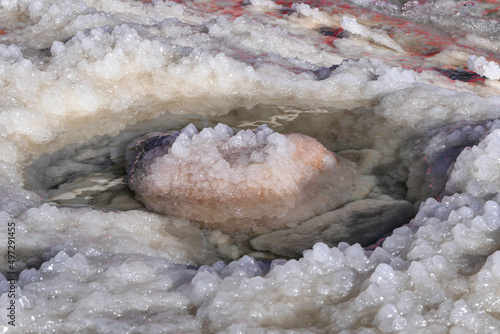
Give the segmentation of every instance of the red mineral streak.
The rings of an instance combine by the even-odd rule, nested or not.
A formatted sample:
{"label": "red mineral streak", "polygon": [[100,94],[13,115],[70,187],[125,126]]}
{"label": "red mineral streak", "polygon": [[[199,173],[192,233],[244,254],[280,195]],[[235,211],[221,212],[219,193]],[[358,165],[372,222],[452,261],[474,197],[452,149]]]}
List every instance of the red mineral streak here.
{"label": "red mineral streak", "polygon": [[[359,56],[379,58],[391,66],[400,66],[418,71],[429,70],[434,70],[438,67],[442,67],[444,73],[449,68],[447,64],[441,64],[435,61],[432,65],[428,63],[428,59],[433,57],[447,49],[458,49],[479,56],[483,56],[490,61],[500,62],[500,55],[492,53],[486,50],[463,43],[464,35],[460,33],[449,34],[441,31],[434,27],[416,23],[403,18],[387,15],[338,0],[307,0],[300,2],[308,5],[312,8],[317,8],[330,15],[342,16],[347,15],[356,17],[359,23],[373,29],[382,29],[402,47],[405,52],[404,54],[391,53],[385,56],[369,52],[365,52]],[[194,4],[189,1],[175,0],[175,2],[183,4],[187,7],[194,7],[199,10],[219,15],[223,15],[231,19],[235,19],[242,16],[258,20],[266,17],[283,18],[294,12],[292,6],[297,1],[288,1],[278,0],[274,2],[283,7],[279,9],[271,9],[261,8],[257,15],[252,5],[243,5],[243,1],[208,1],[201,4]],[[335,49],[334,41],[342,37],[343,30],[339,27],[324,27],[322,34],[311,34],[311,38],[317,40],[316,45],[325,44],[329,47]],[[489,16],[484,18],[478,17],[477,19],[491,20],[499,10],[500,4],[499,0],[490,0],[481,3],[487,7],[482,13]],[[471,84],[482,82],[484,78],[472,75],[468,81]],[[455,11],[460,11],[463,6],[475,6],[474,1],[460,5]],[[247,56],[241,53],[244,62],[250,63]],[[419,5],[425,5],[426,0],[418,1]],[[463,63],[462,68],[466,69],[467,65]],[[141,1],[146,4],[151,1]]]}

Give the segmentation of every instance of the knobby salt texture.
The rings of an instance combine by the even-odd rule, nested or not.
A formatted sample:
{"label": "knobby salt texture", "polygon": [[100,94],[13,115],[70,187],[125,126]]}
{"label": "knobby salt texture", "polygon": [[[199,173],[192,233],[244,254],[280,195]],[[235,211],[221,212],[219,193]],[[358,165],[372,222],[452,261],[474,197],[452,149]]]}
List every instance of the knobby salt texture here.
{"label": "knobby salt texture", "polygon": [[145,153],[130,177],[130,186],[146,206],[154,211],[205,223],[207,227],[232,234],[243,233],[249,235],[284,228],[287,224],[296,223],[341,206],[352,199],[354,165],[346,159],[336,156],[313,138],[299,134],[284,135],[274,132],[265,125],[261,126],[255,131],[243,130],[236,134],[226,125],[220,124],[213,128],[205,128],[199,133],[193,125],[184,128],[170,145],[161,146]]}
{"label": "knobby salt texture", "polygon": [[[141,255],[114,255],[105,259],[80,253],[70,256],[64,251],[42,265],[40,269],[24,270],[19,281],[23,311],[18,317],[25,331],[38,332],[49,328],[65,331],[102,331],[119,328],[174,333],[180,330],[209,332],[264,331],[270,327],[301,330],[310,333],[350,331],[360,333],[370,328],[380,332],[421,332],[446,333],[452,330],[493,333],[499,328],[497,297],[499,292],[499,241],[495,236],[500,230],[500,199],[485,201],[466,194],[443,198],[441,203],[431,199],[422,204],[419,213],[410,225],[396,229],[381,248],[368,252],[357,245],[342,244],[332,249],[319,242],[300,259],[288,261],[277,260],[270,264],[263,264],[247,256],[230,264],[218,263],[195,270],[175,265],[164,258]],[[55,317],[65,317],[65,322],[50,324]],[[89,317],[106,321],[88,321]],[[29,321],[32,316],[38,317],[38,321]],[[6,293],[0,299],[6,301]]]}
{"label": "knobby salt texture", "polygon": [[468,59],[468,65],[469,69],[474,71],[479,74],[491,79],[497,80],[500,79],[500,68],[498,64],[492,61],[488,61],[483,57],[478,57],[474,55]]}
{"label": "knobby salt texture", "polygon": [[[452,2],[444,0],[416,2],[355,1],[362,7],[326,5],[317,10],[303,6],[272,12],[271,1],[251,1],[254,5],[218,8],[214,3],[154,1],[150,4],[131,1],[17,0],[0,2],[0,150],[0,220],[2,228],[13,222],[17,225],[16,267],[21,272],[16,287],[17,327],[7,325],[8,282],[0,276],[1,329],[10,333],[81,332],[233,332],[281,330],[317,333],[332,332],[467,332],[496,333],[499,329],[499,203],[495,162],[498,133],[493,132],[457,158],[450,185],[460,193],[439,201],[427,199],[410,225],[395,230],[382,247],[367,253],[359,245],[332,247],[319,243],[298,260],[261,263],[248,256],[234,262],[194,268],[187,263],[213,263],[209,247],[195,248],[204,240],[199,228],[187,221],[139,211],[112,213],[85,208],[59,208],[45,204],[29,190],[23,172],[32,159],[101,134],[114,135],[128,124],[152,118],[167,109],[174,113],[222,114],[235,107],[252,107],[258,104],[283,105],[305,108],[335,107],[358,111],[367,107],[388,122],[419,133],[455,121],[478,122],[499,117],[497,81],[472,84],[450,80],[433,71],[420,71],[419,65],[466,68],[470,56],[493,56],[499,46],[497,20],[486,17],[496,13],[490,2]],[[322,43],[316,30],[323,23],[336,30],[350,7],[357,19],[358,34]],[[495,79],[496,67],[477,58],[471,68]],[[437,30],[459,37],[451,43],[432,34],[414,22],[431,24]],[[319,81],[314,71],[341,65]],[[402,55],[382,45],[394,42],[408,53]],[[404,130],[394,134],[393,142],[403,141],[410,135]],[[409,69],[400,68],[402,57],[410,58]],[[394,23],[389,17],[401,18],[410,29]],[[7,234],[3,229],[0,242],[6,246]],[[2,274],[8,272],[7,262],[1,261]],[[0,247],[3,259],[7,249]]]}

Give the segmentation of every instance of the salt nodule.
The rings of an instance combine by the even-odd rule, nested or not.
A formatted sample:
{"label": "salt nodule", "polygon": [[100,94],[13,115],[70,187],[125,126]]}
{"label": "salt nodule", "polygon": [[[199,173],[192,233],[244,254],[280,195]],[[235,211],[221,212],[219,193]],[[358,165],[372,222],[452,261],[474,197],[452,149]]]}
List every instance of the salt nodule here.
{"label": "salt nodule", "polygon": [[[262,232],[284,228],[287,224],[299,222],[338,207],[352,200],[354,164],[344,158],[335,155],[314,139],[300,134],[283,135],[273,131],[266,125],[260,126],[256,131],[242,130],[235,134],[228,125],[219,124],[213,128],[205,128],[200,132],[191,124],[178,133],[167,136],[166,143],[141,153],[140,157],[129,170],[129,184],[141,201],[149,208],[154,211],[205,223],[207,227],[221,230],[226,233],[262,234]],[[150,136],[145,141],[159,140]]]}
{"label": "salt nodule", "polygon": [[468,66],[470,70],[472,70],[478,74],[486,76],[487,78],[496,80],[500,79],[500,68],[498,64],[492,61],[488,61],[483,57],[478,57],[474,55],[469,58],[468,62]]}
{"label": "salt nodule", "polygon": [[[369,159],[362,159],[362,153],[357,152],[358,164],[328,150],[313,138],[300,134],[278,134],[264,124],[254,131],[242,130],[235,134],[231,128],[220,123],[213,128],[205,128],[199,133],[192,124],[184,128],[181,132],[149,134],[129,145],[128,183],[138,199],[153,211],[198,222],[204,227],[231,235],[240,247],[249,241],[255,249],[285,256],[299,256],[303,251],[320,241],[335,244],[341,241],[355,241],[367,246],[411,218],[413,211],[410,203],[373,192],[375,182],[367,176],[358,175],[358,168],[361,172]],[[345,156],[355,156],[353,151]]]}
{"label": "salt nodule", "polygon": [[[193,333],[327,333],[497,333],[500,328],[500,231],[499,131],[498,38],[498,11],[496,2],[444,1],[333,1],[294,3],[287,1],[184,1],[0,0],[0,246],[0,333],[104,333],[108,332]],[[205,212],[189,219],[149,212],[132,200],[121,174],[126,144],[147,133],[181,128],[190,123],[209,130],[184,137],[168,153],[156,148],[133,169],[132,183],[149,177],[143,168],[154,170],[163,158],[180,171],[182,159],[192,158],[217,176],[209,160],[221,153],[208,143],[217,134],[227,146],[232,137],[252,144],[252,153],[223,157],[228,164],[247,166],[251,159],[267,164],[270,174],[287,179],[292,188],[301,177],[293,171],[310,173],[317,161],[340,168],[340,175],[352,175],[352,183],[340,183],[345,191],[333,194],[332,209],[279,230],[270,230],[248,241],[257,250],[280,252],[285,244],[297,259],[262,262],[235,249],[233,237],[219,230],[205,231],[198,221],[226,221],[230,210],[220,210],[213,219]],[[367,250],[355,238],[375,229],[372,225],[361,233],[354,229],[361,222],[383,225],[410,211],[413,202],[419,210],[405,226],[389,226],[390,233],[380,247]],[[313,146],[316,157],[308,164],[293,158],[292,146]],[[262,180],[242,173],[220,175],[236,180],[250,189]],[[286,208],[266,203],[269,216],[280,216]],[[335,153],[331,154],[313,140],[276,133],[305,133]],[[214,127],[219,121],[233,128],[252,129],[233,136],[225,126]],[[105,205],[97,209],[87,199],[98,193]],[[263,210],[250,210],[258,205],[252,202],[244,214],[259,218]],[[227,194],[197,179],[205,187],[223,199]],[[329,176],[322,186],[337,182]],[[333,241],[335,235],[350,243]]]}

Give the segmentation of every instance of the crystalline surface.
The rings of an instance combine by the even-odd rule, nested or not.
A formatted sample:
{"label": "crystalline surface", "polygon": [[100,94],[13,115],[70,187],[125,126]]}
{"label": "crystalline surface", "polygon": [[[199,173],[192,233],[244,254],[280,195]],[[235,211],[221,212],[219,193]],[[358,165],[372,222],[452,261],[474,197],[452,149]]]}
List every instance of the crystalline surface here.
{"label": "crystalline surface", "polygon": [[143,203],[154,211],[202,222],[208,227],[221,230],[226,233],[254,233],[281,228],[292,222],[299,222],[325,211],[331,210],[352,200],[353,164],[344,158],[337,157],[313,138],[298,134],[284,135],[274,132],[265,125],[259,127],[255,132],[248,130],[234,134],[230,127],[220,124],[213,128],[205,128],[199,134],[194,126],[190,125],[181,131],[171,145],[161,146],[145,153],[131,177],[130,185]]}
{"label": "crystalline surface", "polygon": [[[500,329],[500,192],[498,119],[500,112],[498,3],[494,1],[303,1],[264,1],[2,0],[0,10],[0,333],[267,333],[498,333]],[[192,122],[201,132],[190,126],[172,142],[164,136],[141,156],[132,155],[131,183],[143,197],[156,197],[161,189],[170,192],[169,203],[149,205],[157,210],[201,202],[191,215],[153,213],[135,201],[124,183],[128,143],[149,133],[182,129]],[[226,224],[243,216],[280,223],[247,242],[255,250],[245,255],[237,245]],[[368,251],[359,244],[367,232],[376,232],[382,227],[390,229],[386,239]],[[259,262],[271,252],[294,258]],[[203,224],[211,223],[219,227],[205,231]],[[406,217],[395,225],[393,217]]]}

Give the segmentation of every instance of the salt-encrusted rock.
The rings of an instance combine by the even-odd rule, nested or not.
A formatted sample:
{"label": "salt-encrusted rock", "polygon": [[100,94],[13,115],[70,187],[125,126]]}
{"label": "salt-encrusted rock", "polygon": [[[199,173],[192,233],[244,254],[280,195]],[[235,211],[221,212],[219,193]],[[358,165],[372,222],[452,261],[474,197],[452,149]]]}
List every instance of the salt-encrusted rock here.
{"label": "salt-encrusted rock", "polygon": [[152,133],[130,145],[127,157],[129,162],[128,183],[138,199],[149,209],[159,213],[180,217],[199,222],[205,227],[229,234],[240,247],[247,248],[250,240],[253,248],[262,251],[269,251],[282,256],[296,256],[319,241],[334,245],[341,241],[358,242],[368,245],[411,218],[413,211],[411,203],[376,192],[376,177],[370,174],[379,156],[370,150],[346,151],[340,155],[334,154],[313,138],[300,134],[278,134],[264,125],[255,131],[247,130],[234,134],[230,127],[220,124],[213,128],[205,128],[199,133],[193,125],[189,125],[180,132]]}
{"label": "salt-encrusted rock", "polygon": [[278,134],[264,125],[255,131],[247,130],[234,134],[230,127],[220,124],[213,128],[205,128],[199,133],[192,124],[180,131],[169,134],[152,134],[134,144],[137,151],[128,157],[131,164],[128,181],[137,198],[151,210],[204,223],[206,227],[223,231],[231,234],[240,233],[248,235],[260,234],[283,228],[290,224],[296,224],[327,211],[332,210],[352,201],[354,164],[348,160],[334,154],[313,138],[300,134]]}

